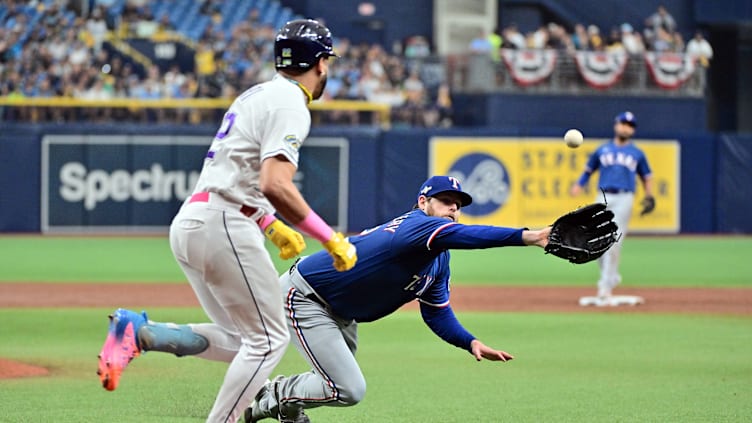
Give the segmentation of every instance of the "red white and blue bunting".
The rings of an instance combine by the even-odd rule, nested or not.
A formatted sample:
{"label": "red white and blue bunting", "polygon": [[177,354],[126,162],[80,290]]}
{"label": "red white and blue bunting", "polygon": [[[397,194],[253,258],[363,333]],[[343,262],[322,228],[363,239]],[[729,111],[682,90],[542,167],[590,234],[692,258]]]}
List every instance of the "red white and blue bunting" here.
{"label": "red white and blue bunting", "polygon": [[691,77],[695,70],[695,59],[689,55],[678,53],[664,52],[660,53],[656,52],[647,52],[645,55],[646,64],[652,77],[656,84],[665,89],[675,89],[679,87]]}
{"label": "red white and blue bunting", "polygon": [[612,86],[620,80],[625,70],[628,59],[627,53],[623,51],[604,52],[590,51],[577,51],[575,55],[576,64],[579,72],[587,84],[592,87],[598,89],[606,89]]}
{"label": "red white and blue bunting", "polygon": [[527,50],[501,49],[503,59],[512,77],[517,84],[524,86],[534,85],[543,81],[550,76],[555,68],[557,59],[557,52],[551,49],[537,50]]}

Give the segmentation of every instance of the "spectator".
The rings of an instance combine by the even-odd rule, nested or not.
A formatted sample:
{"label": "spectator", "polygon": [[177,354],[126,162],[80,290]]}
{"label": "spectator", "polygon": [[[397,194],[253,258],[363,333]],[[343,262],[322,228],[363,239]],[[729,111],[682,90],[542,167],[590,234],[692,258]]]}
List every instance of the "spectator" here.
{"label": "spectator", "polygon": [[587,31],[584,25],[580,23],[575,25],[574,32],[571,38],[573,46],[577,50],[589,50],[590,48],[589,39]]}
{"label": "spectator", "polygon": [[548,30],[546,26],[540,26],[537,30],[530,34],[528,38],[526,43],[529,48],[536,49],[542,49],[546,47],[548,43],[549,38],[549,34]]}
{"label": "spectator", "polygon": [[93,10],[90,18],[86,22],[86,28],[92,38],[94,51],[97,52],[102,48],[102,44],[106,37],[108,29],[103,17],[103,11],[98,7]]}
{"label": "spectator", "polygon": [[622,41],[621,30],[617,27],[615,27],[610,30],[608,41],[605,49],[609,52],[624,52],[625,48]]}
{"label": "spectator", "polygon": [[671,35],[675,32],[677,27],[676,22],[672,15],[667,10],[664,5],[659,5],[656,11],[645,20],[644,38],[648,41],[649,44],[653,44],[656,39],[659,35],[659,30],[662,30]]}
{"label": "spectator", "polygon": [[711,45],[705,38],[701,30],[697,30],[694,35],[694,36],[687,44],[686,49],[686,53],[697,60],[698,60],[702,67],[708,67],[713,56],[713,50]]}
{"label": "spectator", "polygon": [[441,83],[438,88],[435,102],[433,108],[436,114],[436,123],[429,126],[439,126],[445,128],[451,127],[453,123],[453,112],[452,103],[449,86],[447,83]]}
{"label": "spectator", "polygon": [[206,76],[213,74],[216,70],[214,58],[215,52],[206,41],[200,41],[195,53],[195,65],[197,73],[199,77]]}
{"label": "spectator", "polygon": [[521,49],[526,49],[526,41],[524,36],[518,29],[517,25],[514,22],[503,31],[503,38],[507,43],[508,48]]}
{"label": "spectator", "polygon": [[658,52],[669,52],[673,51],[674,40],[672,35],[668,32],[662,27],[658,27],[656,31],[655,36],[652,43],[652,50]]}
{"label": "spectator", "polygon": [[549,23],[547,27],[549,35],[546,45],[546,48],[562,51],[573,51],[574,47],[571,39],[566,32],[564,27],[555,23]]}
{"label": "spectator", "polygon": [[666,32],[671,33],[675,32],[677,27],[676,22],[672,15],[667,10],[664,5],[659,5],[656,11],[646,19],[645,24],[646,28],[655,32],[660,28],[663,28]]}
{"label": "spectator", "polygon": [[488,34],[488,41],[490,45],[490,57],[493,63],[499,63],[501,59],[500,50],[503,44],[503,38],[501,34],[501,31],[497,26],[492,32]]}
{"label": "spectator", "polygon": [[593,24],[588,26],[587,31],[588,42],[590,50],[597,51],[601,51],[605,49],[605,44],[601,36],[599,27]]}
{"label": "spectator", "polygon": [[645,50],[645,46],[642,40],[640,33],[634,31],[632,25],[628,23],[623,23],[620,28],[621,30],[621,35],[622,43],[624,47],[628,54],[634,56],[642,54]]}
{"label": "spectator", "polygon": [[135,36],[141,38],[150,38],[155,35],[159,27],[159,24],[154,18],[150,8],[147,6],[145,6],[138,15],[138,17],[136,20],[135,32]]}
{"label": "spectator", "polygon": [[674,52],[679,53],[683,53],[685,49],[685,43],[683,38],[680,32],[677,31],[672,34],[671,51]]}
{"label": "spectator", "polygon": [[160,18],[157,25],[156,29],[154,33],[151,37],[152,40],[157,42],[165,40],[169,40],[171,33],[175,31],[175,27],[170,20],[168,13],[164,13]]}
{"label": "spectator", "polygon": [[468,46],[471,52],[480,55],[486,56],[490,55],[491,51],[491,44],[488,39],[488,34],[487,36],[486,30],[479,30],[477,36],[471,40]]}
{"label": "spectator", "polygon": [[405,44],[404,56],[409,59],[416,59],[425,58],[431,55],[430,47],[428,41],[425,37],[420,35],[416,35],[408,38]]}
{"label": "spectator", "polygon": [[66,24],[64,15],[62,11],[58,2],[54,2],[47,7],[43,9],[40,17],[38,22],[46,28],[57,29],[61,27]]}

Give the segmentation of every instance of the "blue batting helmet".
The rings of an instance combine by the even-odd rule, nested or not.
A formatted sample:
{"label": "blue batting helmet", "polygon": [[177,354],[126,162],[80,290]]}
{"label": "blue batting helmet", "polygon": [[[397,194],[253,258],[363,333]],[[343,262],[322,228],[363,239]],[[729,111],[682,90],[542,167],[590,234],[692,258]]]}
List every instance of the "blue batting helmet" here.
{"label": "blue batting helmet", "polygon": [[309,69],[314,66],[319,58],[332,56],[337,57],[333,49],[331,34],[328,28],[315,20],[307,19],[301,19],[288,22],[277,33],[274,46],[275,54],[275,69]]}

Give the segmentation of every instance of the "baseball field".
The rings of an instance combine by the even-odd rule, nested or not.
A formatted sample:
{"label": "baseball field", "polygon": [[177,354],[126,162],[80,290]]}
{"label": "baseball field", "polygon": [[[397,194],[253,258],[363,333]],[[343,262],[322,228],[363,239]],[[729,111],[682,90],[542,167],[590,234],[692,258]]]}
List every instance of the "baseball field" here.
{"label": "baseball field", "polygon": [[[469,354],[439,340],[422,322],[414,304],[378,322],[359,325],[360,345],[357,355],[369,388],[362,404],[348,408],[324,407],[307,411],[313,422],[752,422],[752,237],[630,237],[625,240],[621,270],[624,282],[615,293],[644,296],[645,305],[607,308],[581,307],[576,302],[581,295],[594,295],[598,271],[596,262],[576,267],[532,247],[452,252],[452,305],[464,325],[485,343],[516,355],[510,363],[476,362]],[[135,359],[127,369],[116,392],[103,390],[96,374],[97,356],[106,335],[108,313],[118,306],[147,311],[151,319],[181,323],[207,321],[173,259],[165,237],[70,237],[0,236],[0,422],[201,422],[209,411],[227,364],[150,352]],[[291,347],[275,374],[308,371],[302,358]],[[291,264],[278,262],[280,272]],[[310,253],[317,243],[308,241]]]}

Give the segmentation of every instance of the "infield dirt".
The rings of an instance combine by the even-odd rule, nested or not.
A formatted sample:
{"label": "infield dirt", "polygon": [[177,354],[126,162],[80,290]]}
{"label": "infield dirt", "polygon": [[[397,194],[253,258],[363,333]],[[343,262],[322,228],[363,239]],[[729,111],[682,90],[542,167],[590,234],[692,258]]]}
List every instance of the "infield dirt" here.
{"label": "infield dirt", "polygon": [[[451,301],[454,311],[521,312],[623,313],[663,313],[739,315],[752,316],[752,289],[744,288],[626,288],[618,291],[617,295],[637,295],[645,298],[645,304],[637,306],[605,307],[581,307],[578,303],[579,297],[593,295],[594,288],[580,287],[514,287],[466,286],[452,287]],[[0,308],[101,307],[145,309],[152,307],[199,307],[198,303],[188,284],[150,284],[128,283],[118,284],[2,283],[0,287]],[[0,379],[46,375],[48,371],[43,368],[0,358]],[[413,302],[403,307],[407,309],[417,309],[417,304]]]}

